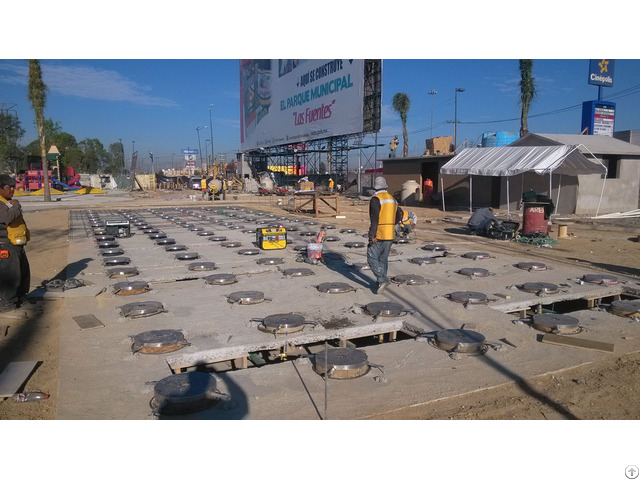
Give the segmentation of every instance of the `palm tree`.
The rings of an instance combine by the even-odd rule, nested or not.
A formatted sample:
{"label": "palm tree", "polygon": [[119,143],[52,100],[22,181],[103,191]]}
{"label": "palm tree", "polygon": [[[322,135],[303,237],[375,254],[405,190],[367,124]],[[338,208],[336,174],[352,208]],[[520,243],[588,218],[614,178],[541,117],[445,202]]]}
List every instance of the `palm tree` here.
{"label": "palm tree", "polygon": [[527,118],[530,107],[536,95],[535,86],[535,82],[532,74],[533,60],[521,60],[519,62],[519,66],[521,77],[520,84],[519,82],[520,89],[521,117],[520,137],[525,136],[528,132]]}
{"label": "palm tree", "polygon": [[407,119],[407,112],[410,108],[410,101],[408,95],[404,93],[396,93],[393,98],[392,103],[393,109],[400,114],[401,119],[403,128],[403,138],[404,142],[403,151],[403,157],[408,157],[408,135],[406,123]]}
{"label": "palm tree", "polygon": [[42,79],[42,72],[38,60],[29,60],[29,72],[28,99],[31,101],[35,114],[40,146],[42,162],[44,191],[44,201],[51,202],[51,192],[49,183],[48,166],[45,138],[45,128],[44,109],[46,101],[47,88]]}

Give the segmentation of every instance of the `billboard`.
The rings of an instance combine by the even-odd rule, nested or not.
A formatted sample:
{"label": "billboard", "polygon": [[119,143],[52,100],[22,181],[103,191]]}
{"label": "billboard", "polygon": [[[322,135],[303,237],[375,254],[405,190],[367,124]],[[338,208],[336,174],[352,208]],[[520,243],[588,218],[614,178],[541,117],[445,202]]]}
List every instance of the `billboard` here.
{"label": "billboard", "polygon": [[586,130],[589,135],[599,135],[613,137],[615,126],[615,116],[616,104],[612,102],[600,101],[589,101],[583,102],[582,131]]}
{"label": "billboard", "polygon": [[240,60],[241,136],[242,150],[296,143],[335,136],[363,132],[364,60],[244,60]]}
{"label": "billboard", "polygon": [[588,83],[592,85],[612,87],[613,86],[614,68],[614,60],[600,59],[602,60],[590,60],[589,67],[589,72]]}

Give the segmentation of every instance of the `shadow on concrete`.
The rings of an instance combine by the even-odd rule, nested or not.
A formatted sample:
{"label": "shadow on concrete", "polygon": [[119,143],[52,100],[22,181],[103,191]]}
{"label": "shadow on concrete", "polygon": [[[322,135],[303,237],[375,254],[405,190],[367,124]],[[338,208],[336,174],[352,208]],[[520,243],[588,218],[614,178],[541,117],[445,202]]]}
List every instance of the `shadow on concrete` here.
{"label": "shadow on concrete", "polygon": [[578,258],[568,257],[567,259],[578,263],[584,266],[590,266],[605,270],[611,272],[627,275],[633,276],[640,277],[640,269],[623,266],[607,264],[607,263],[594,262]]}
{"label": "shadow on concrete", "polygon": [[[376,286],[375,281],[363,273],[356,267],[352,264],[346,262],[344,255],[336,252],[334,252],[330,251],[323,253],[324,262],[328,269],[333,271],[343,276],[347,279],[361,286],[370,290],[374,293]],[[366,257],[363,262],[366,263]]]}
{"label": "shadow on concrete", "polygon": [[[528,381],[488,355],[481,355],[478,359],[503,375],[514,381],[517,387],[530,397],[554,410],[566,419],[579,419],[574,415],[561,404],[540,392],[531,386]],[[425,319],[424,325],[429,328],[423,333],[430,333],[435,334],[438,330],[454,328],[460,328],[452,325],[444,325],[440,322],[436,321],[433,316],[422,310],[396,293],[392,290],[386,290],[385,295],[395,297],[394,300],[406,307],[413,309],[421,316]],[[446,303],[443,303],[443,308],[439,310],[434,303],[429,307],[432,313],[438,313],[441,318],[448,318],[446,311]]]}
{"label": "shadow on concrete", "polygon": [[[163,420],[241,420],[247,417],[249,410],[249,405],[247,397],[244,391],[233,379],[231,372],[216,372],[212,375],[222,381],[224,386],[220,385],[220,381],[215,385],[220,394],[217,401],[204,410],[191,413],[164,414],[160,413],[155,416],[156,419]],[[181,396],[186,399],[193,394],[194,398],[202,393],[201,386],[197,385],[192,388],[191,387]],[[207,365],[201,365],[196,368],[195,372],[212,373]],[[181,408],[176,404],[176,412]],[[193,405],[197,406],[197,401],[193,401]]]}

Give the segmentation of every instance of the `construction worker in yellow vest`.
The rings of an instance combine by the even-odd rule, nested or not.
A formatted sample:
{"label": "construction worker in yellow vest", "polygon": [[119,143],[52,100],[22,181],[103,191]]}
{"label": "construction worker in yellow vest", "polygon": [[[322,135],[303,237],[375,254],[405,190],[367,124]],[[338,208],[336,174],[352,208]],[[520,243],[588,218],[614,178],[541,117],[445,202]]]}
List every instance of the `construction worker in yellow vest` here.
{"label": "construction worker in yellow vest", "polygon": [[23,297],[27,295],[30,285],[30,269],[24,248],[30,238],[30,233],[23,218],[21,206],[17,200],[12,198],[16,182],[10,175],[0,174],[0,312],[5,312],[18,308]]}
{"label": "construction worker in yellow vest", "polygon": [[370,201],[369,207],[370,225],[368,236],[367,258],[368,264],[376,279],[377,284],[375,290],[376,295],[381,293],[389,286],[389,280],[387,275],[389,254],[395,237],[395,226],[402,218],[403,212],[392,195],[387,192],[387,184],[384,177],[376,177],[374,183],[375,192]]}
{"label": "construction worker in yellow vest", "polygon": [[329,178],[329,182],[328,186],[329,188],[329,192],[334,192],[334,188],[335,184],[333,179],[331,178]]}
{"label": "construction worker in yellow vest", "polygon": [[395,230],[397,236],[408,237],[415,227],[417,223],[417,216],[413,212],[409,211],[404,211],[401,221],[396,225]]}
{"label": "construction worker in yellow vest", "polygon": [[206,176],[201,179],[200,185],[201,183],[202,198],[204,199],[207,195],[208,197],[208,189]]}

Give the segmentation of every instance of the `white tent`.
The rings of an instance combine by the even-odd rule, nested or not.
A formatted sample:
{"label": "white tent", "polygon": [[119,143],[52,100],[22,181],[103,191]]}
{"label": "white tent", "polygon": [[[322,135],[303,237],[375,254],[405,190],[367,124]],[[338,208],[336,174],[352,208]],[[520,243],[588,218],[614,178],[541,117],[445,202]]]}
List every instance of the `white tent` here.
{"label": "white tent", "polygon": [[[455,156],[440,169],[440,174],[461,175],[470,175],[470,211],[472,211],[471,199],[472,191],[472,175],[491,176],[503,176],[508,177],[532,171],[541,175],[549,174],[549,195],[551,195],[553,173],[574,175],[583,174],[606,174],[607,170],[592,153],[595,162],[585,157],[580,151],[578,145],[561,145],[557,146],[530,146],[467,148]],[[441,177],[443,208],[444,212],[444,184]],[[507,177],[507,205],[509,205],[509,181]],[[557,191],[559,198],[560,184]]]}

